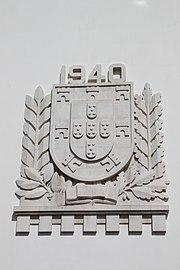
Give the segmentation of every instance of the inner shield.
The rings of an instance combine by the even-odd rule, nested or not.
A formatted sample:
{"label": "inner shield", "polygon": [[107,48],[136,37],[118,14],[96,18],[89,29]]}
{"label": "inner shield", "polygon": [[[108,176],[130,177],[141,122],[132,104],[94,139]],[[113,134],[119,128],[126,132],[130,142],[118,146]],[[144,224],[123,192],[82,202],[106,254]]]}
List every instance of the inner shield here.
{"label": "inner shield", "polygon": [[52,94],[51,116],[50,135],[50,152],[53,161],[60,170],[66,175],[73,179],[84,182],[101,181],[107,179],[116,174],[129,162],[133,152],[134,143],[133,126],[133,91],[131,83],[124,83],[116,86],[112,85],[99,85],[98,88],[88,87],[68,87],[67,89],[55,84]]}
{"label": "inner shield", "polygon": [[85,101],[73,100],[71,104],[70,134],[70,148],[74,155],[79,158],[87,162],[91,162],[99,160],[106,157],[110,152],[113,146],[114,142],[114,130],[115,126],[114,119],[114,100],[98,100],[98,102],[93,101]]}

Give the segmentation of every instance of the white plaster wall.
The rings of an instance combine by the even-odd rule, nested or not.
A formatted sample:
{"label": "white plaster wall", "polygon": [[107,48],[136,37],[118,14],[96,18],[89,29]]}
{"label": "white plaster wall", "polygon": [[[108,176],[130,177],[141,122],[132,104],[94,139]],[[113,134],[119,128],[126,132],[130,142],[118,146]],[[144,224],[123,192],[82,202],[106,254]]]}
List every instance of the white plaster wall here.
{"label": "white plaster wall", "polygon": [[[179,172],[180,160],[179,156],[180,146],[179,140],[180,128],[179,120],[180,110],[179,62],[180,56],[180,1],[176,0],[68,0],[0,0],[0,88],[1,94],[0,119],[1,131],[0,135],[1,181],[0,208],[0,269],[9,270],[33,269],[46,270],[94,269],[155,270],[180,270],[179,250],[180,228],[179,191],[180,187]],[[154,91],[162,91],[163,97],[164,115],[163,113],[164,125],[163,129],[165,136],[165,161],[167,165],[167,173],[171,182],[168,191],[170,198],[170,213],[167,224],[167,236],[151,236],[149,226],[145,229],[142,236],[127,236],[127,228],[123,227],[119,236],[104,236],[103,228],[99,230],[97,237],[91,236],[82,236],[78,227],[74,237],[60,236],[57,227],[51,237],[38,237],[36,229],[32,230],[29,237],[14,237],[15,223],[10,220],[14,205],[18,205],[18,201],[14,195],[16,189],[15,180],[19,175],[24,104],[25,94],[33,94],[36,86],[40,85],[44,87],[45,93],[50,93],[52,83],[57,83],[61,65],[81,64],[85,66],[88,73],[97,63],[101,63],[105,74],[110,63],[125,63],[127,70],[127,80],[135,81],[135,92],[140,93],[146,81],[150,82]]]}

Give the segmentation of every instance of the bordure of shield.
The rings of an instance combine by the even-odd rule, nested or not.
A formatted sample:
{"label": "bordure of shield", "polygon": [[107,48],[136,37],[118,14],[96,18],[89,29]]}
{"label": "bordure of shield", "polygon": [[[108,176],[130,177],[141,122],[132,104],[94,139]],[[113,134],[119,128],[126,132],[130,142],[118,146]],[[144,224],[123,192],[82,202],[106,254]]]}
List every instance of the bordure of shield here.
{"label": "bordure of shield", "polygon": [[[93,101],[94,107],[88,107],[91,109],[96,108],[92,118],[87,109],[88,101],[91,105],[91,101],[87,95],[86,85],[76,86],[71,85],[67,87],[59,85],[55,85],[52,91],[51,122],[50,129],[50,153],[53,161],[60,170],[71,178],[84,182],[95,182],[108,179],[122,170],[125,165],[129,162],[133,153],[133,114],[133,100],[132,83],[125,83],[117,85],[111,83],[98,85],[99,92]],[[88,89],[91,87],[88,84]],[[90,123],[88,128],[88,123]]]}

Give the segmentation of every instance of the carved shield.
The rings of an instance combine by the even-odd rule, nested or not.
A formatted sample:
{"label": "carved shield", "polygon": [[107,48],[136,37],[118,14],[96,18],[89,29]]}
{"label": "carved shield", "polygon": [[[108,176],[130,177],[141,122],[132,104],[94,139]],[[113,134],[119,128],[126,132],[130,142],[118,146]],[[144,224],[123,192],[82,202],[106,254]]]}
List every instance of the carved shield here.
{"label": "carved shield", "polygon": [[75,86],[71,86],[64,88],[59,85],[55,85],[52,94],[51,122],[50,143],[50,150],[52,158],[58,168],[66,175],[77,180],[86,182],[99,181],[104,180],[118,173],[129,161],[132,155],[133,149],[133,100],[132,87],[131,83],[125,83],[121,85],[116,86],[108,85],[103,86],[99,85],[98,90],[91,94],[94,90],[89,87],[88,88]]}

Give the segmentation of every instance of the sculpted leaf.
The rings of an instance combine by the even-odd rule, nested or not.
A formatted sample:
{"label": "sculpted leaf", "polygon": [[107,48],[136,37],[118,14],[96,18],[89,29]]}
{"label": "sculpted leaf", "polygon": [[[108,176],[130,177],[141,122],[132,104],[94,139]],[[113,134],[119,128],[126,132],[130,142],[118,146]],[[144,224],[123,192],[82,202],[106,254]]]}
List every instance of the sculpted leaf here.
{"label": "sculpted leaf", "polygon": [[169,198],[167,194],[165,193],[160,193],[156,194],[156,197],[164,201],[168,201]]}
{"label": "sculpted leaf", "polygon": [[52,179],[51,183],[51,187],[54,192],[60,192],[65,190],[66,188],[65,182],[65,178],[61,175],[61,176],[56,173],[58,172],[55,172]]}
{"label": "sculpted leaf", "polygon": [[40,142],[39,147],[38,159],[40,159],[43,154],[48,151],[49,145],[49,137],[46,137]]}
{"label": "sculpted leaf", "polygon": [[31,154],[25,149],[23,147],[22,152],[21,160],[23,164],[29,167],[32,167],[33,165],[33,158]]}
{"label": "sculpted leaf", "polygon": [[46,97],[41,101],[40,106],[40,113],[41,115],[43,111],[51,105],[51,95],[46,95],[48,96],[44,96]]}
{"label": "sculpted leaf", "polygon": [[148,173],[141,175],[137,176],[133,184],[137,186],[147,185],[149,183],[153,180],[154,176],[154,175],[153,173],[149,173],[148,171]]}
{"label": "sculpted leaf", "polygon": [[167,187],[164,181],[160,180],[155,180],[147,186],[150,188],[151,188],[152,192],[161,192],[166,191]]}
{"label": "sculpted leaf", "polygon": [[25,103],[26,107],[32,111],[33,112],[35,113],[33,114],[37,114],[37,105],[35,101],[31,96],[27,95],[26,94],[26,98]]}
{"label": "sculpted leaf", "polygon": [[54,168],[52,163],[49,163],[49,164],[45,166],[42,170],[44,182],[47,183],[51,180],[52,177],[54,172]]}
{"label": "sculpted leaf", "polygon": [[136,104],[141,111],[142,111],[145,115],[147,111],[145,103],[142,97],[138,95],[135,95],[134,99]]}
{"label": "sculpted leaf", "polygon": [[25,119],[28,123],[29,124],[33,127],[34,131],[36,128],[36,116],[31,110],[26,107],[25,109],[24,116]]}
{"label": "sculpted leaf", "polygon": [[25,170],[25,172],[28,178],[34,181],[42,182],[40,181],[42,181],[42,177],[39,171],[33,168],[26,167]]}
{"label": "sculpted leaf", "polygon": [[148,141],[147,129],[141,124],[141,123],[136,121],[135,124],[135,130],[136,132],[135,137],[136,139],[136,134],[137,134],[143,138],[141,139],[144,139],[147,143]]}
{"label": "sculpted leaf", "polygon": [[135,113],[134,111],[135,115],[135,119],[138,119],[138,122],[142,124],[140,125],[143,125],[146,129],[147,127],[147,122],[146,115],[145,115],[139,110],[137,109],[139,108],[135,108]]}
{"label": "sculpted leaf", "polygon": [[28,137],[32,142],[33,143],[35,143],[35,131],[31,125],[30,125],[26,122],[25,122],[23,127],[23,131],[24,135]]}
{"label": "sculpted leaf", "polygon": [[165,176],[163,176],[162,181],[167,185],[171,184],[170,183],[169,179]]}
{"label": "sculpted leaf", "polygon": [[39,128],[42,128],[43,125],[50,120],[50,107],[49,107],[43,111],[39,118],[40,118],[39,121]]}
{"label": "sculpted leaf", "polygon": [[59,191],[58,184],[58,176],[57,172],[55,172],[52,178],[51,184],[51,188],[53,192],[58,192]]}
{"label": "sculpted leaf", "polygon": [[38,199],[42,197],[48,192],[45,188],[41,187],[39,187],[33,190],[28,192],[25,197],[27,199]]}
{"label": "sculpted leaf", "polygon": [[30,153],[33,158],[34,155],[34,143],[32,143],[32,142],[27,136],[23,136],[22,142],[22,146]]}
{"label": "sculpted leaf", "polygon": [[15,195],[19,198],[24,197],[26,195],[27,191],[19,189],[15,192]]}
{"label": "sculpted leaf", "polygon": [[150,113],[158,106],[161,101],[161,94],[159,93],[155,93],[157,94],[153,95],[150,103]]}
{"label": "sculpted leaf", "polygon": [[126,183],[128,184],[131,183],[135,180],[137,173],[136,169],[134,165],[135,164],[132,164],[125,174],[126,179]]}
{"label": "sculpted leaf", "polygon": [[63,175],[59,175],[58,178],[58,183],[60,190],[61,191],[65,191],[66,186],[65,183],[65,179]]}
{"label": "sculpted leaf", "polygon": [[151,143],[151,155],[153,155],[156,150],[157,152],[157,150],[161,145],[163,142],[163,133],[158,133],[160,134],[157,134],[155,138]]}
{"label": "sculpted leaf", "polygon": [[41,171],[43,167],[47,165],[48,164],[50,160],[49,154],[50,153],[46,152],[39,158],[38,163],[38,167],[39,171]]}
{"label": "sculpted leaf", "polygon": [[147,142],[143,139],[145,138],[141,138],[143,137],[141,136],[137,133],[135,136],[135,140],[137,148],[139,149],[141,153],[144,153],[147,157],[148,153],[148,149]]}
{"label": "sculpted leaf", "polygon": [[23,164],[21,164],[20,172],[20,176],[24,178],[26,178],[27,177],[25,173],[25,168],[27,167]]}
{"label": "sculpted leaf", "polygon": [[165,163],[163,162],[160,163],[158,163],[156,167],[155,167],[153,171],[154,171],[156,180],[158,178],[162,178],[160,177],[166,178],[162,176],[165,174]]}
{"label": "sculpted leaf", "polygon": [[118,192],[118,193],[120,196],[123,191],[126,185],[126,179],[124,173],[125,172],[121,172],[117,177],[117,186],[119,191]]}
{"label": "sculpted leaf", "polygon": [[40,86],[39,85],[36,89],[34,96],[34,98],[38,105],[40,102],[41,102],[44,97],[44,93],[42,87]]}
{"label": "sculpted leaf", "polygon": [[43,139],[49,135],[49,130],[50,126],[48,121],[47,124],[46,122],[43,126],[39,131],[38,140],[39,145]]}
{"label": "sculpted leaf", "polygon": [[149,188],[145,187],[141,188],[143,187],[136,187],[132,189],[131,190],[135,197],[140,198],[140,199],[150,201],[150,200],[155,198],[155,194],[152,193]]}
{"label": "sculpted leaf", "polygon": [[162,109],[163,111],[162,106],[157,106],[159,107],[156,107],[150,116],[150,126],[154,125],[155,123],[159,118],[162,114]]}
{"label": "sculpted leaf", "polygon": [[164,149],[162,146],[160,149],[159,147],[155,153],[154,151],[154,154],[152,156],[152,168],[153,168],[159,164],[161,161],[162,163],[162,159],[164,156]]}
{"label": "sculpted leaf", "polygon": [[143,94],[142,92],[144,100],[146,104],[146,107],[148,104],[148,107],[150,103],[152,98],[152,91],[150,87],[150,84],[148,83],[146,83],[144,87]]}
{"label": "sculpted leaf", "polygon": [[20,178],[16,180],[16,182],[17,186],[23,189],[28,190],[34,189],[38,187],[40,184],[41,183],[37,182],[24,178]]}
{"label": "sculpted leaf", "polygon": [[140,164],[145,168],[148,169],[148,160],[146,156],[144,155],[146,154],[144,154],[137,150],[139,149],[136,147],[135,154],[135,156]]}
{"label": "sculpted leaf", "polygon": [[160,119],[157,121],[156,120],[156,124],[151,127],[150,134],[150,139],[151,141],[158,135],[156,134],[160,134],[159,133],[162,128],[163,121]]}

